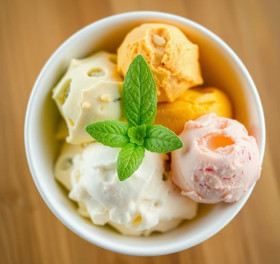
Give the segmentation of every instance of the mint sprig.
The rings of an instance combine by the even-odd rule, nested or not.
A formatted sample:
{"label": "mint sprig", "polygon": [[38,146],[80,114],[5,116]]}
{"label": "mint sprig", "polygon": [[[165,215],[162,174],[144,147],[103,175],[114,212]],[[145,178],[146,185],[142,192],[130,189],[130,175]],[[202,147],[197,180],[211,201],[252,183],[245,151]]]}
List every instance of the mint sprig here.
{"label": "mint sprig", "polygon": [[152,125],[156,116],[157,102],[157,94],[156,85],[151,70],[141,54],[135,57],[128,70],[124,80],[122,95],[125,116],[127,120],[128,124],[114,120],[108,120],[96,122],[87,126],[85,129],[95,140],[107,146],[113,147],[122,148],[119,153],[117,163],[117,170],[120,181],[124,180],[131,176],[140,166],[145,155],[145,149],[152,152],[165,153],[175,150],[182,147],[183,143],[175,133],[162,126],[156,125]]}

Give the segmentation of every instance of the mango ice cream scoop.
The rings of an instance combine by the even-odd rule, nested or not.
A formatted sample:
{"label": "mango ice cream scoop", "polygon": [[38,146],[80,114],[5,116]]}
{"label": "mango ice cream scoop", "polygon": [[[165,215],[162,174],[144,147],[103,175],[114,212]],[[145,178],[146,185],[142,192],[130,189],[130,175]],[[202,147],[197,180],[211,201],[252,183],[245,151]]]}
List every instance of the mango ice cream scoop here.
{"label": "mango ice cream scoop", "polygon": [[118,57],[117,63],[118,71],[124,77],[130,65],[136,55],[141,54],[147,62],[152,72],[157,85],[158,97],[158,102],[172,102],[187,90],[188,88],[196,86],[203,83],[203,81],[200,70],[199,57],[199,49],[197,45],[192,43],[183,33],[181,30],[176,27],[165,24],[152,23],[148,24],[143,24],[129,32],[118,49],[117,53]]}
{"label": "mango ice cream scoop", "polygon": [[181,96],[175,101],[171,103],[158,103],[157,108],[157,114],[155,119],[155,123],[166,127],[178,134],[182,131],[186,122],[190,120],[194,120],[203,115],[210,113],[215,113],[220,116],[232,118],[232,106],[230,101],[227,95],[222,91],[214,87],[207,87],[205,88],[193,88],[188,90]]}

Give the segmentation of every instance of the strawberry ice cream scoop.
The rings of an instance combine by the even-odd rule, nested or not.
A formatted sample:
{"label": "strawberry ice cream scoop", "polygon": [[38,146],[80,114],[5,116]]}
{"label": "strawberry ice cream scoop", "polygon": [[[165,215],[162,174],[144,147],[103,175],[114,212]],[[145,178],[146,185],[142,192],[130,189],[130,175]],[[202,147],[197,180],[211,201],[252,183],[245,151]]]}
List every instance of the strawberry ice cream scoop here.
{"label": "strawberry ice cream scoop", "polygon": [[181,188],[182,194],[187,196],[198,202],[205,203],[216,203],[221,201],[230,202],[237,202],[260,176],[261,169],[259,151],[255,138],[249,135],[246,129],[242,124],[235,120],[218,116],[212,113],[203,116],[193,121],[186,122],[184,129],[180,135],[181,140],[184,142],[184,147],[176,151],[172,152],[172,181]]}

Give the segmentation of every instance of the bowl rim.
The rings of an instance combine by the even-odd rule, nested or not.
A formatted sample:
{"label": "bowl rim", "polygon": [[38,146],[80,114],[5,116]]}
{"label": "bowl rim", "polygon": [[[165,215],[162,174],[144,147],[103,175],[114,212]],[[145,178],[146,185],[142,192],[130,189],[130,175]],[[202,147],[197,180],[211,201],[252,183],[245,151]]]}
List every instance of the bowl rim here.
{"label": "bowl rim", "polygon": [[216,228],[208,229],[202,234],[198,235],[187,244],[182,241],[175,242],[165,246],[146,248],[142,248],[132,245],[128,246],[119,244],[100,237],[99,235],[95,236],[82,232],[79,228],[66,218],[55,207],[45,194],[44,187],[41,185],[34,167],[31,152],[29,133],[31,123],[29,121],[34,102],[34,98],[39,90],[39,85],[43,76],[52,63],[65,47],[71,44],[73,40],[86,33],[89,28],[99,26],[104,23],[110,23],[121,20],[128,20],[132,17],[147,18],[164,19],[179,23],[188,25],[213,40],[228,54],[245,76],[250,87],[249,89],[258,107],[258,115],[260,118],[260,155],[261,163],[263,162],[265,143],[265,123],[264,114],[260,98],[255,85],[248,71],[241,60],[231,48],[218,36],[200,24],[184,17],[164,12],[150,11],[135,11],[122,13],[106,17],[91,23],[79,30],[62,43],[49,58],[40,72],[35,82],[30,95],[26,111],[24,129],[24,133],[25,149],[28,163],[31,174],[38,191],[49,208],[58,219],[72,231],[79,236],[89,242],[105,249],[120,253],[141,256],[151,256],[168,254],[177,252],[194,246],[206,240],[224,228],[239,212],[246,202],[254,188],[255,184],[248,191],[239,202],[234,211],[225,218],[221,224],[215,226]]}

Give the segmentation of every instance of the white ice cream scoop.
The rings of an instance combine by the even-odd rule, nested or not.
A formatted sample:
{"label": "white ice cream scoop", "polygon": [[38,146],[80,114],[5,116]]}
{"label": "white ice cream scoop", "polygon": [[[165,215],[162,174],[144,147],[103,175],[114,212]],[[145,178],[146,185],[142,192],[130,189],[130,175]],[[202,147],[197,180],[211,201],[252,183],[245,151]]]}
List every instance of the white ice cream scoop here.
{"label": "white ice cream scoop", "polygon": [[132,235],[138,235],[142,234],[147,235],[153,231],[160,231],[164,232],[174,228],[184,219],[192,219],[196,214],[197,208],[197,204],[190,199],[181,195],[179,190],[171,181],[164,177],[164,161],[166,156],[161,154],[153,153],[146,151],[144,160],[137,171],[128,179],[124,181],[118,180],[116,165],[119,149],[107,147],[99,143],[92,143],[84,148],[71,145],[66,143],[63,148],[55,167],[55,177],[70,190],[69,197],[78,203],[79,211],[82,215],[90,217],[93,223],[100,225],[110,224],[122,233]]}

